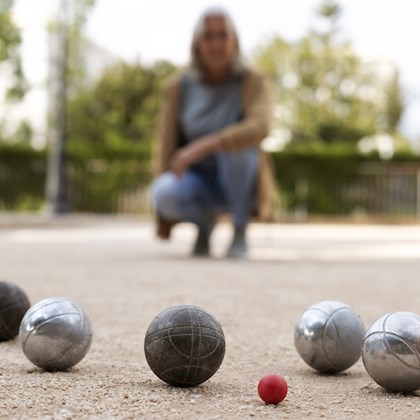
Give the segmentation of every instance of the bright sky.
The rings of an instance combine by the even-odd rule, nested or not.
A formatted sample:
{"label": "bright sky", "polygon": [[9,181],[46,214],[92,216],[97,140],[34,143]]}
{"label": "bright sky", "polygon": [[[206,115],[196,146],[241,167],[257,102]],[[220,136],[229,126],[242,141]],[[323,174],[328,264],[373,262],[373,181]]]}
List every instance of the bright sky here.
{"label": "bright sky", "polygon": [[[137,59],[148,62],[158,59],[167,59],[180,64],[187,62],[191,32],[197,17],[206,7],[216,4],[226,7],[231,13],[238,27],[245,54],[249,54],[267,37],[275,33],[289,40],[297,39],[305,33],[313,22],[313,12],[321,0],[259,0],[252,2],[237,0],[98,0],[90,16],[87,27],[87,35],[98,44],[126,59]],[[342,21],[343,33],[353,41],[357,51],[368,57],[393,59],[400,69],[409,107],[404,117],[402,130],[411,136],[420,137],[420,57],[418,51],[418,40],[420,40],[420,0],[340,0],[344,10]],[[15,13],[17,22],[29,32],[33,29],[42,27],[59,2],[58,0],[16,0]],[[37,81],[45,70],[36,51],[28,47],[25,51],[26,61],[34,64],[25,67],[26,71],[33,72]]]}

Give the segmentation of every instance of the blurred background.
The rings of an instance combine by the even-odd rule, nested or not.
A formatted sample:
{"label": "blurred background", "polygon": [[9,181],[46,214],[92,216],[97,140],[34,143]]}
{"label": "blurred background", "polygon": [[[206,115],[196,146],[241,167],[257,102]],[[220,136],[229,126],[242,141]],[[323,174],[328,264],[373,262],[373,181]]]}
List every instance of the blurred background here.
{"label": "blurred background", "polygon": [[[45,212],[56,214],[76,212],[150,214],[148,190],[151,179],[154,133],[162,83],[188,62],[189,44],[194,24],[205,7],[212,5],[212,1],[123,0],[0,0],[0,212]],[[420,217],[420,64],[418,57],[420,3],[409,0],[297,0],[293,1],[263,0],[248,4],[234,0],[219,0],[231,13],[238,26],[244,52],[251,63],[271,76],[277,92],[272,133],[264,142],[264,149],[271,154],[276,173],[278,189],[275,217],[279,220],[303,220],[320,217],[366,220],[415,220]]]}

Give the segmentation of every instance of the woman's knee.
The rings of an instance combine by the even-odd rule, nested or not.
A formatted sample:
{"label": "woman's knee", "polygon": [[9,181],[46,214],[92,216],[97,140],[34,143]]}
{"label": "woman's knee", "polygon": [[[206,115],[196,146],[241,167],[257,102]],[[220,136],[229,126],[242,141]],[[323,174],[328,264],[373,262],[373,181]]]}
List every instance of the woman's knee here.
{"label": "woman's knee", "polygon": [[229,171],[254,171],[258,165],[258,151],[254,148],[249,148],[241,150],[230,152],[224,152],[220,153],[218,157],[219,165],[222,166],[222,170]]}
{"label": "woman's knee", "polygon": [[159,176],[153,183],[151,189],[152,202],[158,213],[167,218],[173,220],[177,220],[179,217],[177,194],[177,185],[179,181],[175,175],[169,172],[167,172]]}

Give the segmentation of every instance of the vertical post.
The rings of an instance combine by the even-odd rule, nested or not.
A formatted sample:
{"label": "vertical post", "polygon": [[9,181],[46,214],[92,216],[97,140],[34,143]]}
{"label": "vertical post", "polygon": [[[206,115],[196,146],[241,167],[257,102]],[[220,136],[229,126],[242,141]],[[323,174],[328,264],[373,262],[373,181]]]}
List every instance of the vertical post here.
{"label": "vertical post", "polygon": [[59,214],[69,212],[68,182],[66,149],[67,131],[67,101],[68,61],[69,39],[68,27],[69,23],[69,6],[67,0],[61,0],[59,7],[57,26],[50,34],[51,39],[50,46],[51,83],[50,100],[49,148],[47,174],[46,189],[47,211],[52,214]]}
{"label": "vertical post", "polygon": [[420,167],[417,168],[416,177],[416,216],[419,217],[420,217]]}
{"label": "vertical post", "polygon": [[295,195],[296,199],[295,214],[294,213],[295,219],[299,221],[306,220],[308,216],[308,203],[309,183],[307,179],[303,178],[298,178],[295,183]]}

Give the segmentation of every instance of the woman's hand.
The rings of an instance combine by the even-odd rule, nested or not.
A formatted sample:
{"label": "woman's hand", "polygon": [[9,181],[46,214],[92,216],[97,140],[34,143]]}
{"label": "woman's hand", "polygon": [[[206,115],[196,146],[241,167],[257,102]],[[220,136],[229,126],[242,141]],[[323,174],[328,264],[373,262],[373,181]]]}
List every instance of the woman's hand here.
{"label": "woman's hand", "polygon": [[210,135],[196,140],[181,148],[175,153],[171,161],[170,167],[172,172],[179,177],[183,175],[192,165],[198,162],[211,153],[221,150],[220,140],[217,135]]}

